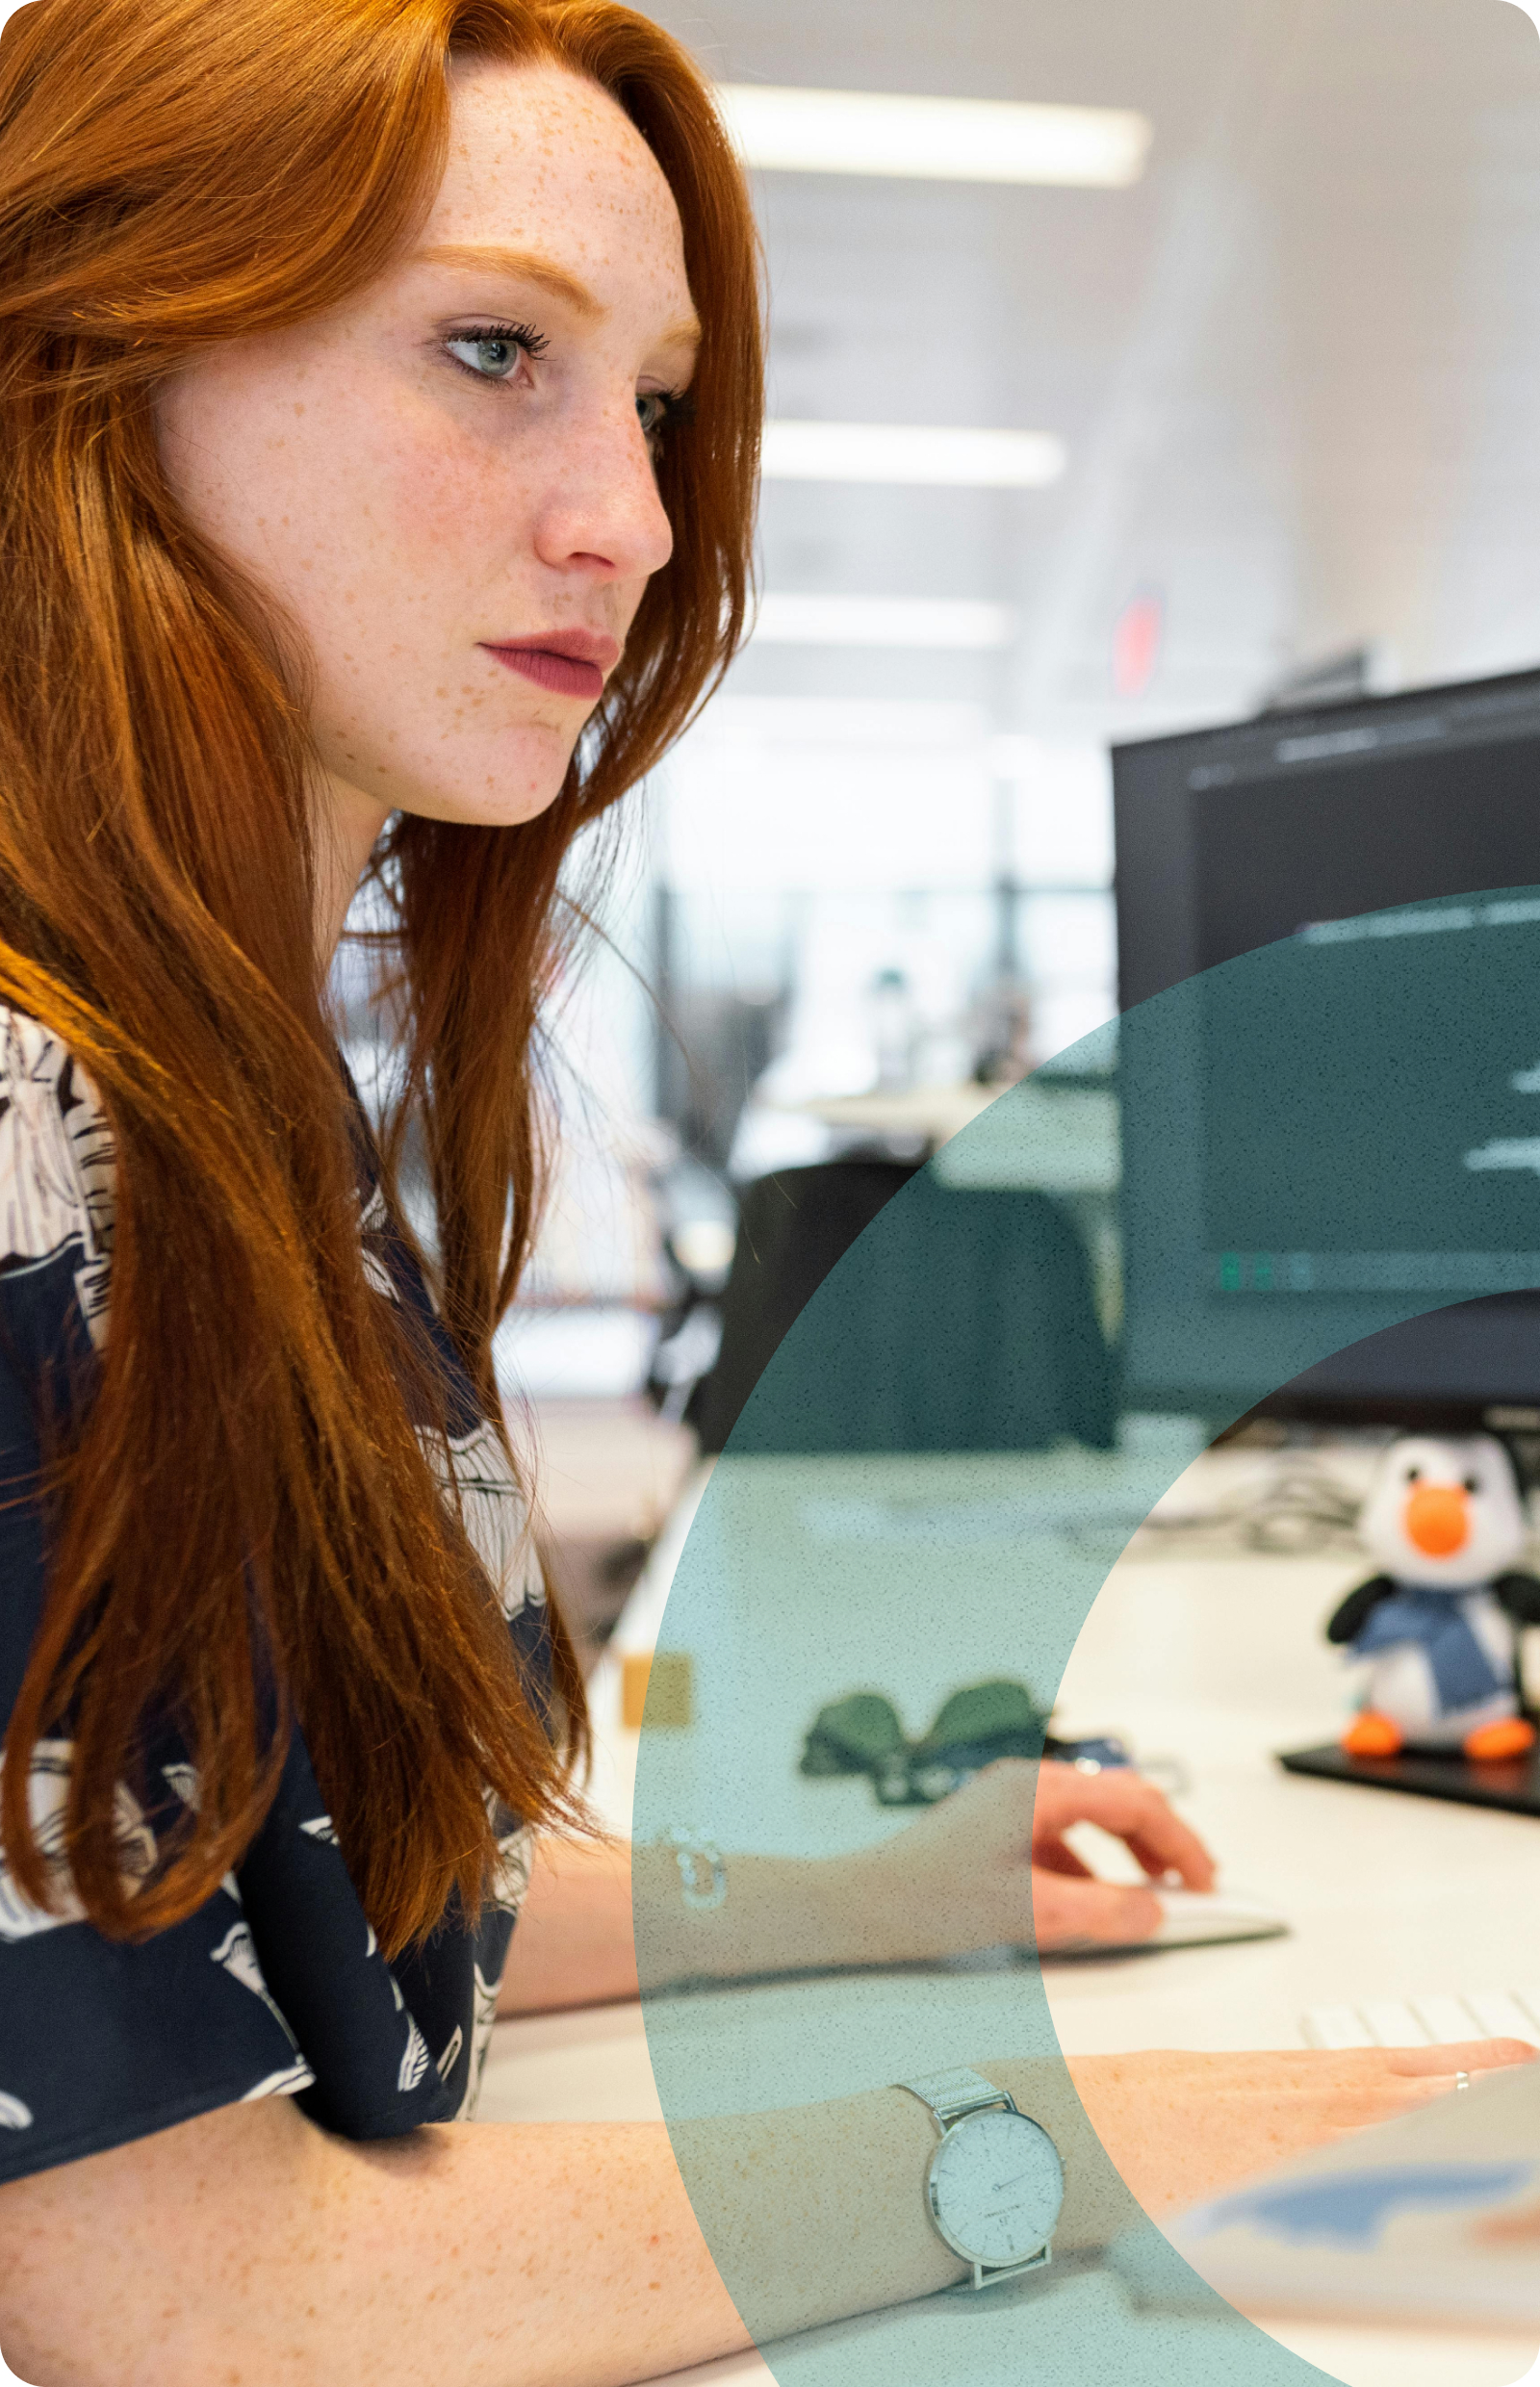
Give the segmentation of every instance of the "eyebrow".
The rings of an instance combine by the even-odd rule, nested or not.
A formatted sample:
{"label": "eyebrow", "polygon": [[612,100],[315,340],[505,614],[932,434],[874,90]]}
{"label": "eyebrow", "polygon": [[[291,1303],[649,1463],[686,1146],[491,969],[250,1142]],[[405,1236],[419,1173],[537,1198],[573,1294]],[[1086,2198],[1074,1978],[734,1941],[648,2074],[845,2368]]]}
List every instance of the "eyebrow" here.
{"label": "eyebrow", "polygon": [[[607,311],[587,287],[565,270],[538,252],[494,244],[473,243],[438,244],[416,252],[410,262],[442,265],[516,276],[544,289],[588,321],[602,320]],[[667,326],[662,336],[663,344],[698,346],[703,339],[702,326],[693,313]]]}

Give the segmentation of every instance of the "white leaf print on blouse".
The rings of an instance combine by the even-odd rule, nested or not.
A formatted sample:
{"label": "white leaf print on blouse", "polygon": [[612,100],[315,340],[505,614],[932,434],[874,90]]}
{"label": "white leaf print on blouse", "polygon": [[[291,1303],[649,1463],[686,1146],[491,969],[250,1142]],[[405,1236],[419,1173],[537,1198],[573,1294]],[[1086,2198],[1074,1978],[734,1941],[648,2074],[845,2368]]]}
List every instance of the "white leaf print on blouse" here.
{"label": "white leaf print on blouse", "polygon": [[42,1264],[75,1242],[81,1246],[81,1261],[74,1273],[80,1306],[94,1344],[104,1339],[113,1233],[114,1150],[98,1093],[65,1044],[46,1028],[7,1007],[0,1006],[0,1259]]}
{"label": "white leaf print on blouse", "polygon": [[0,2092],[0,2127],[21,2130],[32,2127],[34,2118],[31,2111],[21,2099],[8,2092]]}
{"label": "white leaf print on blouse", "polygon": [[270,1994],[258,1960],[249,1927],[244,1919],[233,1924],[218,1947],[210,1951],[211,1961],[220,1964],[232,1978],[260,1998],[282,2029],[297,2058],[303,2063],[297,2040],[282,2011]]}
{"label": "white leaf print on blouse", "polygon": [[527,1825],[520,1825],[498,1840],[499,1860],[489,1878],[488,1894],[492,1903],[500,1911],[517,1916],[527,1891],[532,1864],[532,1837]]}
{"label": "white leaf print on blouse", "polygon": [[467,1436],[448,1439],[449,1472],[445,1467],[445,1447],[436,1437],[422,1433],[419,1438],[439,1489],[451,1500],[457,1489],[465,1532],[496,1586],[504,1617],[510,1620],[526,1604],[537,1605],[545,1601],[545,1587],[528,1525],[528,1515],[524,1497],[495,1425],[484,1420]]}
{"label": "white leaf print on blouse", "polygon": [[378,1239],[387,1231],[389,1223],[388,1213],[380,1188],[376,1185],[361,1216],[360,1231],[363,1242],[363,1263],[366,1279],[374,1291],[393,1302],[397,1299],[396,1289],[388,1270],[374,1246]]}
{"label": "white leaf print on blouse", "polygon": [[[85,1912],[74,1889],[65,1857],[65,1816],[74,1747],[71,1740],[41,1740],[36,1745],[28,1779],[28,1805],[33,1833],[48,1866],[61,1910],[57,1913],[36,1906],[24,1897],[0,1853],[0,1940],[14,1941],[85,1921]],[[124,1889],[135,1895],[155,1863],[157,1844],[141,1809],[126,1785],[117,1784],[115,1803],[115,1835]]]}
{"label": "white leaf print on blouse", "polygon": [[493,2028],[496,2021],[500,1981],[488,1982],[477,1964],[474,1964],[475,2000],[471,2060],[467,2089],[455,2119],[463,2121],[475,2119]]}
{"label": "white leaf print on blouse", "polygon": [[[448,1438],[448,1470],[445,1465],[445,1447],[437,1435],[419,1430],[419,1441],[439,1490],[452,1501],[457,1492],[464,1529],[497,1588],[503,1614],[510,1621],[526,1604],[540,1604],[545,1599],[544,1581],[529,1532],[526,1501],[494,1424],[482,1420],[467,1436]],[[376,1245],[391,1224],[382,1191],[376,1184],[360,1215],[365,1278],[383,1297],[397,1303],[398,1294]]]}
{"label": "white leaf print on blouse", "polygon": [[430,2063],[429,2051],[415,2019],[409,2018],[408,2041],[400,2063],[398,2082],[398,2090],[404,2092],[415,2088],[427,2070]]}
{"label": "white leaf print on blouse", "polygon": [[267,2076],[244,2093],[239,2102],[250,2102],[271,2095],[295,2093],[299,2091],[316,2085],[313,2071],[301,2057],[293,2065]]}
{"label": "white leaf print on blouse", "polygon": [[[191,1763],[177,1762],[161,1767],[163,1777],[183,1802],[194,1811],[199,1811],[200,1786],[196,1770]],[[232,1898],[238,1906],[244,1906],[234,1871],[228,1871],[219,1884],[220,1891]]]}

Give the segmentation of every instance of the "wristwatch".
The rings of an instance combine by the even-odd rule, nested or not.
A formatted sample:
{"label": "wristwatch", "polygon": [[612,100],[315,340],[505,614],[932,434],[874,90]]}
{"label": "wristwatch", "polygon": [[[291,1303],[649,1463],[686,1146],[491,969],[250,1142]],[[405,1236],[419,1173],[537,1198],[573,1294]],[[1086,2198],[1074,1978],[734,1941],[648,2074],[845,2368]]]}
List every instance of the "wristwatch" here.
{"label": "wristwatch", "polygon": [[1046,2130],[1020,2112],[1012,2096],[970,2068],[961,2067],[893,2084],[927,2105],[940,2135],[926,2176],[927,2205],[932,2221],[947,2246],[973,2266],[972,2289],[1046,2266],[1064,2197],[1064,2169],[1056,2145]]}

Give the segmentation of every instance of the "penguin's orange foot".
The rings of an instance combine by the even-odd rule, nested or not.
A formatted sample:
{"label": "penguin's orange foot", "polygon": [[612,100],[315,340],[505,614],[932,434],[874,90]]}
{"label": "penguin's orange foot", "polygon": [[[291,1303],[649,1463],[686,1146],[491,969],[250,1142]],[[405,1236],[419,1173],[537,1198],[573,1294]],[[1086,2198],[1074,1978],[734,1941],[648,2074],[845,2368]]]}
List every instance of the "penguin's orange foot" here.
{"label": "penguin's orange foot", "polygon": [[1465,1756],[1476,1762],[1493,1760],[1521,1755],[1532,1747],[1536,1739],[1535,1727],[1525,1719],[1517,1717],[1499,1721],[1478,1729],[1467,1735],[1462,1745]]}
{"label": "penguin's orange foot", "polygon": [[1372,1709],[1365,1709],[1359,1713],[1342,1736],[1341,1745],[1348,1754],[1360,1757],[1389,1757],[1397,1754],[1402,1746],[1402,1735],[1391,1718]]}

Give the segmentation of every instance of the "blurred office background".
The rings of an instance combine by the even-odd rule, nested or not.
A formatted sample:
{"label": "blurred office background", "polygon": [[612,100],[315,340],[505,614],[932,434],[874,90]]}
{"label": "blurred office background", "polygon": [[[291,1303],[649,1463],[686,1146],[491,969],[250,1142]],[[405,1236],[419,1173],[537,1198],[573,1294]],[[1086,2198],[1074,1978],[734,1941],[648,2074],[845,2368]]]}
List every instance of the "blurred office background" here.
{"label": "blurred office background", "polygon": [[634,807],[596,950],[557,1019],[566,1157],[536,1263],[498,1348],[504,1390],[542,1446],[546,1505],[586,1630],[598,1641],[695,1457],[741,1220],[789,1172],[841,1160],[902,1176],[1025,1070],[1053,1111],[1035,1187],[1071,1222],[1108,1345],[1117,1336],[1116,1123],[1106,1037],[1074,1049],[1116,1012],[1110,743],[1248,715],[1284,684],[1337,664],[1345,686],[1374,690],[1516,669],[1540,657],[1540,41],[1512,0],[963,0],[945,9],[847,0],[664,0],[653,10],[718,81],[750,161],[769,275],[770,349],[758,626],[723,689]]}

